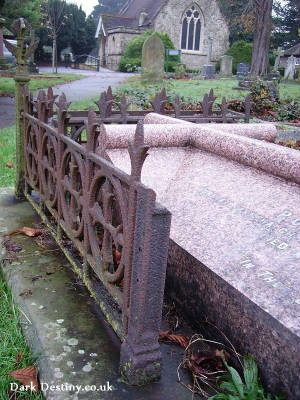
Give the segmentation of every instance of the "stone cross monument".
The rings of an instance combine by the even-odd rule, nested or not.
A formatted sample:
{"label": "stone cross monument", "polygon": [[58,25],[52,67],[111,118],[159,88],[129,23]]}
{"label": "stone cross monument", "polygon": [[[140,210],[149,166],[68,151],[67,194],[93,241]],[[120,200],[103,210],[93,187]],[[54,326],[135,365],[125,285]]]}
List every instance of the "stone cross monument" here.
{"label": "stone cross monument", "polygon": [[208,35],[208,47],[206,63],[202,68],[202,76],[206,79],[210,79],[214,78],[215,74],[215,64],[214,66],[211,62],[212,48],[213,38],[213,34],[211,31]]}
{"label": "stone cross monument", "polygon": [[275,49],[273,53],[276,57],[275,62],[273,69],[273,72],[278,72],[278,68],[280,63],[280,57],[284,55],[284,52],[281,47],[277,47],[279,48],[276,51]]}
{"label": "stone cross monument", "polygon": [[208,35],[208,51],[207,56],[206,65],[211,65],[211,60],[212,48],[213,38],[213,34],[211,31]]}

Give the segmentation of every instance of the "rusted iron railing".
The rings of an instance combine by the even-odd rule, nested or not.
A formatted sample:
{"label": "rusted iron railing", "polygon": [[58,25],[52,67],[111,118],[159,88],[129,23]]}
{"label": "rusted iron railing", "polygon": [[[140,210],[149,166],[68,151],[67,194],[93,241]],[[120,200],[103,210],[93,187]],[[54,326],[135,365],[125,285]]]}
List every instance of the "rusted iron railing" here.
{"label": "rusted iron railing", "polygon": [[[251,106],[250,95],[245,98],[244,105],[245,112],[241,113],[229,109],[229,104],[224,96],[221,104],[215,104],[216,98],[212,88],[209,93],[204,95],[202,102],[200,102],[201,107],[200,111],[192,110],[187,110],[184,104],[177,95],[173,103],[166,94],[165,88],[158,92],[150,102],[153,108],[142,111],[129,111],[130,103],[124,93],[119,102],[113,94],[110,86],[107,91],[101,93],[99,100],[95,102],[98,108],[98,113],[100,118],[103,123],[121,123],[125,124],[132,123],[136,123],[144,118],[147,113],[152,112],[174,117],[187,121],[197,123],[207,123],[212,122],[231,123],[243,120],[248,123],[250,119]],[[87,111],[70,111],[70,125],[79,127],[87,117]]]}
{"label": "rusted iron railing", "polygon": [[128,150],[131,161],[131,175],[126,174],[113,165],[106,151],[106,135],[104,125],[100,125],[99,118],[91,106],[84,124],[84,129],[71,139],[68,108],[70,104],[63,93],[58,99],[50,89],[46,92],[40,90],[36,101],[25,86],[24,91],[24,118],[25,196],[46,223],[57,242],[99,304],[107,319],[122,341],[121,352],[121,368],[131,384],[141,384],[157,378],[161,370],[161,358],[158,341],[158,335],[160,327],[171,216],[169,212],[155,201],[155,192],[141,183],[141,172],[148,148],[144,143],[143,122],[138,123],[134,139],[130,144]]}

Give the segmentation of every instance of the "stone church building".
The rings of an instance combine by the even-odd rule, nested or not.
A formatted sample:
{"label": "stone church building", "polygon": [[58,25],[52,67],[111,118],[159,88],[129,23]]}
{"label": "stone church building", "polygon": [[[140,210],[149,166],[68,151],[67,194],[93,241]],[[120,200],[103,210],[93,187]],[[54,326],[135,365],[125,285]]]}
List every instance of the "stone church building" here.
{"label": "stone church building", "polygon": [[218,5],[217,0],[128,0],[120,11],[119,15],[101,15],[97,27],[96,36],[99,40],[99,55],[101,65],[113,70],[117,70],[119,62],[129,41],[134,37],[149,29],[168,34],[173,42],[176,49],[182,49],[182,61],[189,69],[198,69],[206,63],[208,48],[208,39],[209,35],[213,37],[212,48],[212,62],[217,61],[229,47],[229,29]]}

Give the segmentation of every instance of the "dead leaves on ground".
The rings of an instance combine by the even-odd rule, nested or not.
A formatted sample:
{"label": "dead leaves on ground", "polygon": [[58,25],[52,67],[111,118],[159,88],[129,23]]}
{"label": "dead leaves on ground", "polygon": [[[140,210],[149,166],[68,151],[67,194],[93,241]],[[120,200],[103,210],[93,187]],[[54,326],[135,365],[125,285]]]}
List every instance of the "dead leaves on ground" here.
{"label": "dead leaves on ground", "polygon": [[13,261],[17,260],[17,256],[16,253],[20,252],[22,249],[22,245],[18,243],[13,242],[9,237],[5,237],[2,242],[3,246],[6,248],[7,252],[5,259],[8,263],[12,263]]}
{"label": "dead leaves on ground", "polygon": [[[230,358],[229,352],[215,348],[214,345],[199,335],[195,335],[191,338],[180,334],[174,334],[169,330],[166,331],[160,332],[159,336],[159,340],[178,344],[185,349],[184,353],[183,362],[179,365],[191,373],[194,383],[193,387],[183,384],[195,393],[199,393],[205,397],[209,397],[206,391],[202,389],[201,385],[208,386],[212,389],[217,385],[217,379],[226,373],[226,369],[223,360],[228,362]],[[179,382],[181,382],[179,375],[178,376]],[[216,346],[218,342],[214,342]]]}
{"label": "dead leaves on ground", "polygon": [[26,386],[31,387],[31,389],[38,393],[39,391],[39,387],[37,377],[37,371],[35,367],[31,366],[24,368],[12,371],[6,374],[10,376],[14,379],[18,381],[23,385]]}
{"label": "dead leaves on ground", "polygon": [[22,352],[20,351],[19,350],[16,356],[16,361],[14,365],[14,368],[16,368],[20,362],[22,357]]}
{"label": "dead leaves on ground", "polygon": [[224,374],[223,356],[227,362],[231,356],[226,351],[210,348],[212,349],[206,351],[200,350],[194,352],[190,352],[185,359],[184,363],[184,367],[190,371],[191,371],[194,376],[198,377],[202,377],[212,382],[216,382],[216,378],[221,374]]}
{"label": "dead leaves on ground", "polygon": [[6,236],[12,236],[18,234],[23,234],[29,237],[36,237],[45,233],[47,231],[44,229],[38,229],[27,227],[23,227],[22,229],[18,229],[11,232]]}
{"label": "dead leaves on ground", "polygon": [[26,290],[20,293],[19,296],[24,296],[25,297],[29,296],[33,294],[32,290],[28,289],[30,290]]}
{"label": "dead leaves on ground", "polygon": [[23,227],[22,229],[18,229],[11,232],[5,236],[2,242],[7,251],[8,255],[7,254],[6,260],[10,263],[13,261],[17,260],[17,258],[16,253],[20,252],[22,249],[22,245],[18,243],[13,242],[10,238],[11,236],[19,234],[23,234],[29,237],[35,237],[41,235],[47,231],[44,229],[38,229],[27,227]]}
{"label": "dead leaves on ground", "polygon": [[22,249],[22,245],[14,242],[8,237],[5,237],[2,242],[7,251],[12,253],[16,253],[21,251]]}

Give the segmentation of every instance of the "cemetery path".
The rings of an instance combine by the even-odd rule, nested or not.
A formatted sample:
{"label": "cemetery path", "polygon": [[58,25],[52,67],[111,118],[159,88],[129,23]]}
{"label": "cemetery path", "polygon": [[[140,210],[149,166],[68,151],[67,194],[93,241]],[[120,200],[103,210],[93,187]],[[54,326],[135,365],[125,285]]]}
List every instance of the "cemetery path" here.
{"label": "cemetery path", "polygon": [[[68,68],[59,68],[57,72],[64,73],[76,73],[81,74],[86,76],[85,78],[67,83],[61,85],[54,88],[54,94],[60,94],[64,92],[66,96],[68,101],[83,101],[88,99],[96,95],[100,95],[104,90],[107,90],[108,86],[115,87],[119,85],[124,82],[128,78],[134,74],[128,73],[117,72],[102,68],[99,72],[80,70],[75,70]],[[51,72],[51,68],[47,67],[41,67],[39,72]]]}
{"label": "cemetery path", "polygon": [[[63,91],[68,99],[66,100],[73,102],[86,100],[96,95],[98,95],[105,90],[107,90],[108,86],[115,87],[124,82],[128,77],[134,74],[126,73],[116,72],[101,68],[100,72],[80,70],[73,70],[69,68],[58,68],[58,73],[75,73],[85,75],[85,78],[60,85],[54,88],[54,93],[60,95]],[[14,98],[8,97],[0,97],[0,129],[15,124],[15,105]],[[51,67],[41,67],[39,72],[51,72]]]}

